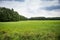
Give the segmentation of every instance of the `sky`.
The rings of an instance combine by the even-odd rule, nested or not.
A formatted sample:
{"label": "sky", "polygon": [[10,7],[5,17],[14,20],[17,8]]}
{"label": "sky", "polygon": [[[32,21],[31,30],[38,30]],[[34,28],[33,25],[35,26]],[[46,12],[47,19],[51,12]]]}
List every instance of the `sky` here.
{"label": "sky", "polygon": [[0,0],[0,7],[4,7],[12,9],[12,8],[19,13],[19,14],[29,18],[32,17],[60,17],[60,0]]}

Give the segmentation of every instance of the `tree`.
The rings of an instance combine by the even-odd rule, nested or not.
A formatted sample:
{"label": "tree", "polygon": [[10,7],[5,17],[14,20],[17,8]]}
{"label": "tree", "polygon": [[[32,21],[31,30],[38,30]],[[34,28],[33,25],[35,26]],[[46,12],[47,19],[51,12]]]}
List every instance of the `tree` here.
{"label": "tree", "polygon": [[19,15],[18,12],[14,11],[14,9],[4,8],[6,7],[0,7],[0,22],[12,21],[14,21],[25,20],[26,17]]}

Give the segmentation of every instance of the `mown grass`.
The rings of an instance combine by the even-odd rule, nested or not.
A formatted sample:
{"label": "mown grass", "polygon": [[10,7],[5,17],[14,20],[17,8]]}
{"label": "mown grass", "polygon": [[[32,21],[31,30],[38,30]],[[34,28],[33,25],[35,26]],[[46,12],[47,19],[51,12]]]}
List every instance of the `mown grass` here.
{"label": "mown grass", "polygon": [[34,21],[26,21],[12,22],[0,22],[0,40],[60,40],[60,20],[39,20],[41,21],[37,20],[32,20]]}

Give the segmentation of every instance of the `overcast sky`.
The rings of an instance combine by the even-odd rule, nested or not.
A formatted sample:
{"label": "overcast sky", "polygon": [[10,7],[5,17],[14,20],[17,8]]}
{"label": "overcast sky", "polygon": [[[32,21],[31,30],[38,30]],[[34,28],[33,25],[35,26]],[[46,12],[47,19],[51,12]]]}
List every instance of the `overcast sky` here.
{"label": "overcast sky", "polygon": [[49,17],[60,17],[60,0],[0,0],[0,7],[12,8],[16,11],[21,15],[25,16],[29,18],[30,17],[40,16]]}

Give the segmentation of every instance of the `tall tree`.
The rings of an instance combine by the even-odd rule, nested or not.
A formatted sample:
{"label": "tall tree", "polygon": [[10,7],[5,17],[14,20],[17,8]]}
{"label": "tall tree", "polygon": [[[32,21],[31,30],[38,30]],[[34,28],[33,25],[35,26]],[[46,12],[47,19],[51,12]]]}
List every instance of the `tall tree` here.
{"label": "tall tree", "polygon": [[14,21],[25,20],[25,17],[21,15],[17,14],[19,13],[13,10],[15,9],[4,8],[6,7],[0,7],[0,20],[1,22],[8,21]]}

